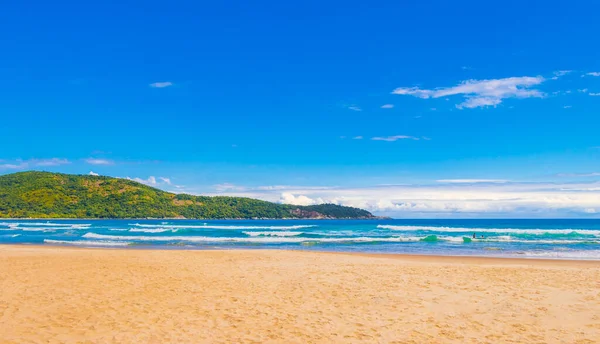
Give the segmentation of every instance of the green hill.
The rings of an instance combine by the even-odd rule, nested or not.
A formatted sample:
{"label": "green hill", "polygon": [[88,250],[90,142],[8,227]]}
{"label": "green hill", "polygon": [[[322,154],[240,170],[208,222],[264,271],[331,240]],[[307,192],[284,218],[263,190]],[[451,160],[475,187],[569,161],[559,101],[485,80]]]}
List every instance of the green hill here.
{"label": "green hill", "polygon": [[212,197],[170,193],[129,180],[102,176],[74,175],[31,171],[0,176],[0,218],[177,218],[204,219],[299,218],[375,218],[370,212],[361,209],[328,204],[309,206],[296,206],[273,203],[250,198],[219,196]]}

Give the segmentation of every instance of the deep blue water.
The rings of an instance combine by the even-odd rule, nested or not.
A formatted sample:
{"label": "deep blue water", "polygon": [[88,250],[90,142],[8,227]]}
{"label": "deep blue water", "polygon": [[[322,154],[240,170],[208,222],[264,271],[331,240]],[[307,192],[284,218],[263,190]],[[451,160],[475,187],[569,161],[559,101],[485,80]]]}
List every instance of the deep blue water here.
{"label": "deep blue water", "polygon": [[233,220],[210,221],[202,220],[0,220],[0,243],[17,244],[72,245],[94,247],[112,247],[133,248],[158,247],[175,249],[256,248],[317,250],[333,251],[454,255],[503,256],[600,260],[600,219],[581,220],[473,220]]}

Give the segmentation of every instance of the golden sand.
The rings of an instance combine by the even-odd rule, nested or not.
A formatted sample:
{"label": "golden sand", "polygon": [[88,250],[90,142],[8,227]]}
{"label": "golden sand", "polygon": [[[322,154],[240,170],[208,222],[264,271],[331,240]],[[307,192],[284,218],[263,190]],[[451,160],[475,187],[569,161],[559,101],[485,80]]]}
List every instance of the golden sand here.
{"label": "golden sand", "polygon": [[193,251],[82,249],[24,246],[0,246],[0,343],[358,343],[600,343],[600,262],[551,261],[439,257],[358,255],[281,251]]}

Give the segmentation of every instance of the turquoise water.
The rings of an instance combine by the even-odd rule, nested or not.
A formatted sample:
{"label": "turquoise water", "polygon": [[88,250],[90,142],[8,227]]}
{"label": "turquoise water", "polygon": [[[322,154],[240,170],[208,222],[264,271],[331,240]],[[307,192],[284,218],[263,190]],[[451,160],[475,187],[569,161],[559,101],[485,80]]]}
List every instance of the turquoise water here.
{"label": "turquoise water", "polygon": [[217,221],[193,220],[0,220],[0,244],[33,244],[98,247],[194,249],[208,249],[265,248],[384,253],[491,256],[503,256],[600,260],[600,220],[564,220],[305,220],[221,220]]}

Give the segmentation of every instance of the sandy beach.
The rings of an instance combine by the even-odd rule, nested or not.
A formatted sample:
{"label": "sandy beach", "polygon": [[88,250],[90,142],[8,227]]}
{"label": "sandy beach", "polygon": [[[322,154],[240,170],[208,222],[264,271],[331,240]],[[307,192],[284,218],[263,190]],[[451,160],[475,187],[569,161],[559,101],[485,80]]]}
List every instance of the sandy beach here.
{"label": "sandy beach", "polygon": [[286,251],[194,251],[87,249],[28,246],[0,246],[0,343],[11,343],[357,343],[600,343],[600,262],[439,257],[363,255]]}

